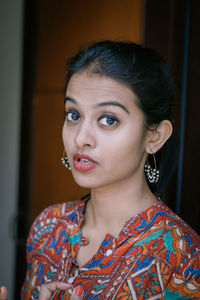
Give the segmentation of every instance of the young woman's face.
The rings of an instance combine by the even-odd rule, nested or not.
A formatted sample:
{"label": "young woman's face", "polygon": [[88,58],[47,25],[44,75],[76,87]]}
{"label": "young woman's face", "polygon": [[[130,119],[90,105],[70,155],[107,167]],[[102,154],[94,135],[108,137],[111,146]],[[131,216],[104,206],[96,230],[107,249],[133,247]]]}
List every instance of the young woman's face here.
{"label": "young woman's face", "polygon": [[135,103],[137,101],[136,96],[128,87],[108,77],[98,75],[90,74],[86,72],[77,73],[71,77],[67,88],[65,102],[66,117],[63,128],[63,141],[75,181],[81,186],[89,188],[94,188],[117,184],[136,179],[144,180],[144,172],[143,170],[146,157],[146,147],[148,140],[148,136],[147,132],[144,128],[144,116],[142,112]]}

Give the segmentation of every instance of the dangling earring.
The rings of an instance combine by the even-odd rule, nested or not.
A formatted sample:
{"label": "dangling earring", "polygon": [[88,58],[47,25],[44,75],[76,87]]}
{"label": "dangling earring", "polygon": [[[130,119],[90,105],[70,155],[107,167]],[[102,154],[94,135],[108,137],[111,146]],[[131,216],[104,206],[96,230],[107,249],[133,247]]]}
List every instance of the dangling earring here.
{"label": "dangling earring", "polygon": [[62,162],[65,167],[69,170],[71,170],[70,164],[69,163],[69,159],[67,158],[65,150],[64,149],[63,156],[61,159]]}
{"label": "dangling earring", "polygon": [[147,157],[147,161],[144,168],[145,173],[147,178],[150,183],[157,183],[159,179],[159,170],[157,170],[156,159],[155,160],[155,156],[152,152],[154,164],[155,169],[154,167],[154,169],[151,167],[149,161],[148,163],[148,159]]}

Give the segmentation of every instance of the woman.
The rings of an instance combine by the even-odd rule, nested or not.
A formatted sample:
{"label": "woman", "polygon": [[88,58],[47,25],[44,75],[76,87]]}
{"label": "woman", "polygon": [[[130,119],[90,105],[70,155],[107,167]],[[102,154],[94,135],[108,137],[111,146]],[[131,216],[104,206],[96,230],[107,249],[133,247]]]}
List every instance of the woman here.
{"label": "woman", "polygon": [[171,116],[173,93],[173,84],[168,67],[161,57],[152,50],[133,43],[105,41],[96,43],[81,51],[70,60],[68,67],[65,103],[66,117],[63,128],[63,141],[67,156],[62,161],[71,171],[76,182],[81,186],[91,188],[91,194],[78,201],[52,206],[43,211],[33,224],[27,243],[27,255],[28,267],[27,278],[22,290],[21,299],[72,299],[78,297],[77,299],[196,299],[200,298],[200,237],[162,202],[157,194],[161,192],[171,172],[173,162],[171,154],[173,149],[173,128]]}

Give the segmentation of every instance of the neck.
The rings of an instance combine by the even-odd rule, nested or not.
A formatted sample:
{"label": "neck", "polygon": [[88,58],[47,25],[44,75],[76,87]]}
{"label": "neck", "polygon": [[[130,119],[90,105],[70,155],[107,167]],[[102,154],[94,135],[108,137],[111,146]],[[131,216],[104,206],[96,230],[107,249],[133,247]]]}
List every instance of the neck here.
{"label": "neck", "polygon": [[126,221],[140,212],[146,209],[150,206],[156,202],[156,200],[154,196],[150,190],[144,177],[140,182],[123,182],[115,184],[115,186],[111,185],[105,186],[100,188],[96,188],[91,190],[91,199],[87,206],[86,214],[86,218],[87,224],[93,228],[100,228],[106,232],[109,232],[114,235],[117,236]]}

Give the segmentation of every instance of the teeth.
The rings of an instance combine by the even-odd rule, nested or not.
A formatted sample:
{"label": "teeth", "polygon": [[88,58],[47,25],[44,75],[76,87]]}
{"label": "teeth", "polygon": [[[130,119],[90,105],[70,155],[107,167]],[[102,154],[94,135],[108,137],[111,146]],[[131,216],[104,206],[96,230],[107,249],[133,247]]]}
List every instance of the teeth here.
{"label": "teeth", "polygon": [[91,162],[89,160],[85,159],[79,159],[79,162],[84,163],[90,163],[91,165]]}

